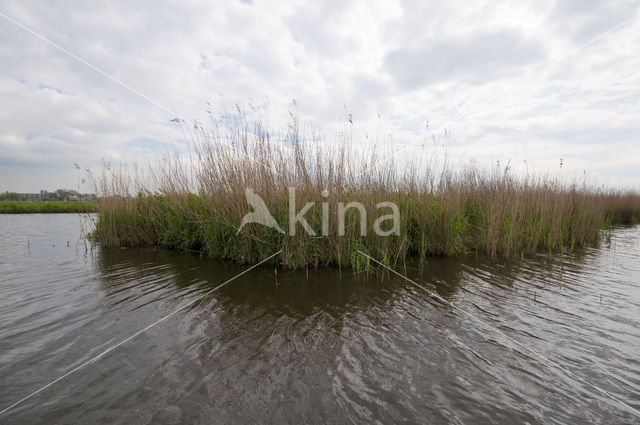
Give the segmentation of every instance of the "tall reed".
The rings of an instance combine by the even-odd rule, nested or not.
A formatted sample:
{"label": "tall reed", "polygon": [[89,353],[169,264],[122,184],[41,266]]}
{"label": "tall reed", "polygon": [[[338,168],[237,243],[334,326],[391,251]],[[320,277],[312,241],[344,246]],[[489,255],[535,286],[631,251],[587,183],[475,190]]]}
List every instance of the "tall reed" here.
{"label": "tall reed", "polygon": [[[473,165],[460,168],[451,167],[449,161],[434,155],[399,163],[388,148],[374,143],[364,146],[352,143],[349,123],[344,124],[338,141],[331,144],[303,134],[294,115],[284,134],[275,136],[259,123],[250,124],[241,109],[221,120],[213,120],[208,128],[196,123],[186,132],[188,147],[182,154],[172,153],[159,158],[155,165],[146,169],[107,166],[93,181],[101,198],[94,238],[105,247],[134,246],[159,246],[181,250],[195,250],[211,257],[246,263],[257,262],[282,248],[277,263],[284,268],[331,265],[364,268],[368,260],[357,252],[362,250],[388,264],[402,262],[408,257],[448,256],[469,253],[493,256],[516,257],[541,251],[560,252],[596,240],[601,229],[617,224],[638,222],[640,218],[640,195],[577,184],[567,185],[541,174],[518,175],[507,166],[497,165],[487,171]],[[289,188],[295,188],[298,212],[306,202],[316,202],[306,215],[307,222],[320,235],[323,223],[321,204],[328,203],[329,230],[326,236],[311,236],[298,225],[294,236],[257,224],[249,224],[238,233],[242,218],[250,209],[244,197],[248,187],[263,199],[273,216],[283,229],[289,229]],[[374,221],[380,214],[376,208],[378,202],[394,202],[400,209],[400,230],[398,235],[379,236],[373,231]],[[338,233],[338,203],[360,202],[366,209],[366,235],[362,236],[358,210],[347,211],[344,236]]]}

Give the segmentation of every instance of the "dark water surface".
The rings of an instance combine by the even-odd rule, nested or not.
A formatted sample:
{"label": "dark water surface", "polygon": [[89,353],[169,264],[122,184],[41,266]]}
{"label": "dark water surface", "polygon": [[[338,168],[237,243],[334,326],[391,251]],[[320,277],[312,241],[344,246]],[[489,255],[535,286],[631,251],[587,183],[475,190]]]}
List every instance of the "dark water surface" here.
{"label": "dark water surface", "polygon": [[[638,423],[640,418],[621,405],[538,358],[409,283],[388,273],[356,273],[331,269],[275,273],[272,267],[261,267],[250,272],[58,382],[0,416],[1,423],[337,423]],[[81,222],[79,215],[0,215],[0,411],[238,273],[245,267],[202,259],[198,255],[151,250],[91,250],[80,240]],[[406,274],[459,307],[628,404],[640,410],[640,228],[617,229],[598,246],[566,256],[543,256],[518,262],[492,262],[474,258],[432,259],[423,267],[407,267]]]}

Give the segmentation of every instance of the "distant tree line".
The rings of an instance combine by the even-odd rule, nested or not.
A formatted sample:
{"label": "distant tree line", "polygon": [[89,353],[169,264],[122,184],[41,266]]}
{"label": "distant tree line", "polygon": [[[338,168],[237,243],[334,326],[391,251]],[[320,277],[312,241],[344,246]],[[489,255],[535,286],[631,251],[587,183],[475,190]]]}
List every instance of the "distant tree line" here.
{"label": "distant tree line", "polygon": [[24,194],[17,193],[13,192],[8,192],[8,191],[1,194],[0,195],[0,200],[7,201],[19,201],[26,200],[26,198]]}
{"label": "distant tree line", "polygon": [[24,193],[10,192],[8,191],[0,193],[0,201],[15,201],[40,200],[44,201],[46,200],[69,201],[83,201],[96,199],[96,194],[83,194],[75,190],[58,189],[52,193],[41,189],[40,193]]}

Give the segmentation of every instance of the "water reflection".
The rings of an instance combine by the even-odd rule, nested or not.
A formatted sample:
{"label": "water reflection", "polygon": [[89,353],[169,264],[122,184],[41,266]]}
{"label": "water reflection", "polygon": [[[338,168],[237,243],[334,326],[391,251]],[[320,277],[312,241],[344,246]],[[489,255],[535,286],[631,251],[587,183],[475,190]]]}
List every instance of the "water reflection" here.
{"label": "water reflection", "polygon": [[[527,398],[551,397],[551,407],[562,412],[564,403],[585,404],[584,399],[562,373],[544,364],[486,330],[386,272],[364,273],[325,269],[279,274],[267,269],[236,282],[193,308],[188,317],[189,348],[198,354],[191,367],[196,368],[192,384],[205,394],[198,409],[213,409],[227,421],[240,422],[264,419],[287,420],[340,421],[348,411],[352,420],[409,420],[427,416],[448,421],[461,416],[477,421],[480,404],[489,402],[486,419],[498,414],[507,420],[536,422],[540,419],[517,407]],[[446,300],[468,302],[471,312],[537,349],[554,344],[554,338],[566,333],[566,321],[583,317],[546,301],[547,296],[564,296],[564,291],[575,291],[587,263],[596,261],[597,250],[585,250],[560,259],[544,255],[516,263],[484,260],[474,257],[431,259],[425,264],[408,264],[404,271],[408,276],[430,286]],[[158,269],[158,273],[182,288],[196,286],[204,291],[240,270],[237,266],[215,263],[196,257],[149,250],[140,265],[146,277],[157,266],[171,264],[170,270]],[[446,402],[436,407],[406,403],[423,395],[439,391]],[[519,390],[520,394],[493,388],[505,375]],[[539,321],[565,328],[560,332],[540,327]],[[426,381],[415,382],[414,371],[424,371]],[[601,410],[619,415],[611,404],[602,403]],[[116,252],[113,264],[117,269],[125,260]],[[557,391],[548,382],[564,381]],[[404,382],[409,386],[404,391],[392,383]],[[577,412],[569,411],[566,417],[575,419]],[[555,314],[541,314],[541,310],[550,310]],[[489,386],[480,384],[487,380],[495,383]],[[514,309],[514,295],[520,303]]]}
{"label": "water reflection", "polygon": [[[263,266],[241,277],[100,359],[92,365],[34,398],[6,417],[8,423],[37,422],[238,423],[272,422],[323,423],[419,422],[438,423],[559,423],[632,422],[635,417],[593,390],[553,368],[407,282],[387,272],[355,273],[349,270],[323,269],[285,273]],[[543,255],[517,262],[489,261],[471,256],[448,259],[431,258],[426,264],[409,264],[400,270],[464,310],[634,406],[640,406],[640,328],[637,316],[640,306],[639,263],[640,231],[633,228],[617,230],[609,242],[564,257]],[[5,389],[0,396],[3,406],[53,379],[244,270],[244,266],[210,261],[197,255],[156,250],[96,250],[89,265],[71,251],[41,249],[36,244],[31,262],[46,258],[48,267],[24,269],[1,289],[15,302],[0,310],[4,347],[0,366]],[[0,252],[0,264],[18,263],[9,250]],[[63,221],[56,228],[67,231],[73,226]]]}

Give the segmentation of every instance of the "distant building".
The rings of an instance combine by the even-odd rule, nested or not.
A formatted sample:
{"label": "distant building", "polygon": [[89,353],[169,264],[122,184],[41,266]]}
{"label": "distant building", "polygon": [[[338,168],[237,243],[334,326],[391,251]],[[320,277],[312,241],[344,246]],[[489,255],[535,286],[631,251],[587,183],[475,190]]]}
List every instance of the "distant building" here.
{"label": "distant building", "polygon": [[72,201],[87,201],[96,200],[97,198],[96,194],[88,193],[80,193],[75,190],[69,190],[59,189],[54,192],[50,193],[46,190],[42,190],[38,193],[19,193],[6,191],[0,193],[0,201],[44,201],[49,200]]}

